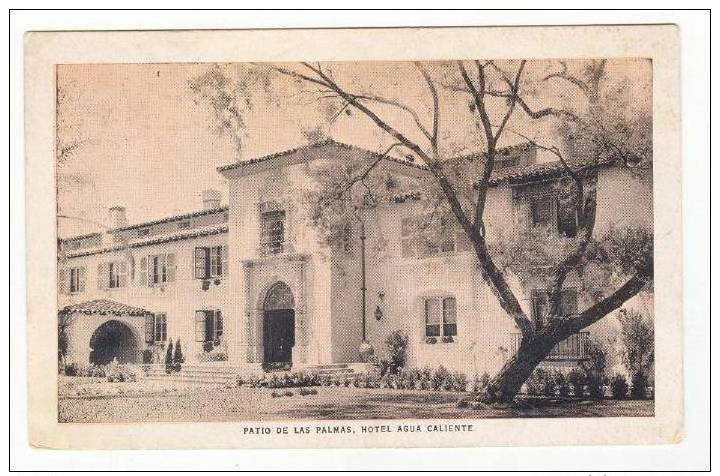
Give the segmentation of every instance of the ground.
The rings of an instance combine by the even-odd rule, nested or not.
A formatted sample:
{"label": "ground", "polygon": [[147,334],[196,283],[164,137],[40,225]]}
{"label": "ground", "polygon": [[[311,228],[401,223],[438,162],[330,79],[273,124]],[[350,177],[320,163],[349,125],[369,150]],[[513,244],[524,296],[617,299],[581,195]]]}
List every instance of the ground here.
{"label": "ground", "polygon": [[[456,402],[467,395],[460,393],[404,390],[316,387],[317,395],[299,395],[298,389],[233,388],[209,387],[184,384],[147,381],[124,383],[109,383],[96,379],[73,378],[60,380],[59,422],[137,422],[160,421],[272,421],[310,419],[408,419],[540,417],[653,416],[653,401],[620,401],[584,402],[542,405],[525,405],[521,407],[496,409],[486,407],[481,409],[459,408]],[[272,392],[281,393],[292,391],[294,396],[273,398]]]}

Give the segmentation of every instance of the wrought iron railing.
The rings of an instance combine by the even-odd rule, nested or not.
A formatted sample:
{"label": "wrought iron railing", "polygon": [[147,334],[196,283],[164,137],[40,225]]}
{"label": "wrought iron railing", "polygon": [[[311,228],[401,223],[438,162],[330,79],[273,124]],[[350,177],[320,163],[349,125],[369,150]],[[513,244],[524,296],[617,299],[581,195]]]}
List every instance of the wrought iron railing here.
{"label": "wrought iron railing", "polygon": [[[583,360],[587,358],[587,350],[589,339],[589,332],[585,331],[570,336],[554,346],[548,355],[545,360],[553,361],[572,360]],[[519,333],[513,333],[511,336],[511,354],[516,353],[519,347],[522,335]]]}

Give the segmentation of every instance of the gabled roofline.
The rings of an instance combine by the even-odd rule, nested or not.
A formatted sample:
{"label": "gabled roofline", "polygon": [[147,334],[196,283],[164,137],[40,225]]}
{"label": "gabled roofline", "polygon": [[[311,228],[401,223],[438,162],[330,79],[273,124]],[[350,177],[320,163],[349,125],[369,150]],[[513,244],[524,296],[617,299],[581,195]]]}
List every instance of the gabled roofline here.
{"label": "gabled roofline", "polygon": [[216,170],[221,173],[235,169],[243,168],[252,165],[269,161],[287,156],[303,150],[314,149],[330,145],[345,149],[364,153],[373,158],[382,158],[389,161],[421,170],[429,170],[426,166],[419,164],[385,155],[360,147],[330,139],[326,139],[315,143],[304,145],[248,160],[222,166],[218,167]]}

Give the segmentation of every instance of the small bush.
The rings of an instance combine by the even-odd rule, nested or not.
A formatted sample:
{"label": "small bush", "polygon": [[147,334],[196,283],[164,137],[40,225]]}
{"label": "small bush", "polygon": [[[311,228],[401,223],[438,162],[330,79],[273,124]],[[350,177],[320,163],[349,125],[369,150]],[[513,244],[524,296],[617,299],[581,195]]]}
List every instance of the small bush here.
{"label": "small bush", "polygon": [[180,340],[178,339],[176,343],[172,360],[173,365],[173,369],[175,372],[179,372],[184,362],[184,357]]}
{"label": "small bush", "polygon": [[623,375],[617,374],[611,380],[610,384],[612,397],[615,399],[627,399],[629,387],[626,379]]}
{"label": "small bush", "polygon": [[585,373],[577,369],[572,369],[568,374],[566,379],[573,396],[577,398],[583,398],[585,394],[584,390],[587,379]]}
{"label": "small bush", "polygon": [[114,361],[106,367],[105,371],[106,375],[107,382],[135,382],[137,379],[137,374],[135,370],[129,366],[121,364],[119,364]]}
{"label": "small bush", "polygon": [[78,376],[79,367],[77,363],[70,363],[65,367],[64,372],[66,376]]}
{"label": "small bush", "polygon": [[570,386],[564,374],[560,372],[556,372],[554,375],[555,384],[557,388],[558,395],[563,398],[567,398],[570,393]]}
{"label": "small bush", "polygon": [[388,371],[394,374],[398,373],[400,369],[404,367],[406,363],[406,355],[409,339],[406,333],[399,330],[395,330],[385,340],[386,347],[389,355],[389,366]]}
{"label": "small bush", "polygon": [[173,373],[172,372],[174,368],[173,363],[173,345],[172,340],[170,340],[166,351],[165,360],[165,370],[167,374]]}

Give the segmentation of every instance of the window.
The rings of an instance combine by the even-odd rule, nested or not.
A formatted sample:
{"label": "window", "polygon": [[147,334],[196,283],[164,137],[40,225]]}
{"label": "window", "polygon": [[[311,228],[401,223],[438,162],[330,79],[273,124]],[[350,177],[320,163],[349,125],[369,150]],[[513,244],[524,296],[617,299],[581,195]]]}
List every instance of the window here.
{"label": "window", "polygon": [[123,261],[116,262],[104,263],[99,265],[99,282],[106,287],[111,289],[116,288],[125,287],[127,284],[127,263]]}
{"label": "window", "polygon": [[[536,322],[543,323],[550,315],[549,293],[545,290],[533,290],[531,296],[533,316]],[[563,289],[561,292],[559,307],[559,316],[568,316],[577,313],[577,304],[578,306],[577,291],[574,289]]]}
{"label": "window", "polygon": [[69,284],[68,288],[70,293],[79,293],[84,291],[85,285],[85,267],[76,267],[74,268],[70,268],[69,273]]}
{"label": "window", "polygon": [[165,313],[158,313],[154,315],[154,342],[167,342],[167,318]]}
{"label": "window", "polygon": [[530,205],[531,219],[531,223],[533,227],[546,226],[550,226],[554,220],[554,200],[550,197],[543,197],[533,200]]}
{"label": "window", "polygon": [[263,255],[277,254],[283,252],[285,237],[285,211],[272,211],[261,213],[261,250]]}
{"label": "window", "polygon": [[425,337],[457,336],[457,321],[456,300],[452,297],[435,297],[425,299]]}
{"label": "window", "polygon": [[221,277],[227,275],[227,246],[216,246],[212,247],[195,247],[195,279],[205,279],[217,277]]}
{"label": "window", "polygon": [[150,255],[141,259],[141,275],[146,277],[147,286],[153,286],[169,282],[174,282],[176,269],[175,256],[172,252],[166,254]]}
{"label": "window", "polygon": [[576,208],[575,208],[573,203],[565,204],[559,198],[557,203],[558,217],[558,231],[567,237],[573,237],[577,234],[578,220]]}
{"label": "window", "polygon": [[195,332],[196,342],[220,344],[219,343],[223,334],[223,320],[221,311],[217,310],[199,310],[195,312]]}

